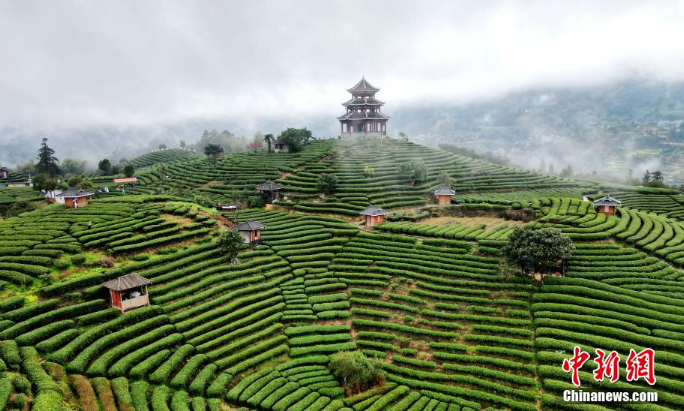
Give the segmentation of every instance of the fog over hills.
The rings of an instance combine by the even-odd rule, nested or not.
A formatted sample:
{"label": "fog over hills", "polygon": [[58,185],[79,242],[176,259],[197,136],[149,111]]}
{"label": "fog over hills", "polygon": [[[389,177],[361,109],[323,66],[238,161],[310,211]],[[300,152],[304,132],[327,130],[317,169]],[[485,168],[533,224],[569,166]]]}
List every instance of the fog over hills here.
{"label": "fog over hills", "polygon": [[[61,158],[83,157],[92,164],[102,157],[129,158],[165,143],[172,146],[181,140],[196,141],[205,129],[227,130],[250,139],[256,131],[276,133],[288,126],[311,128],[317,136],[337,136],[346,91],[364,75],[381,90],[377,97],[386,101],[390,135],[403,131],[419,141],[433,145],[445,140],[483,150],[506,150],[519,164],[530,165],[514,151],[522,145],[528,154],[541,143],[552,141],[565,153],[586,150],[588,141],[601,139],[607,126],[681,119],[684,49],[673,46],[673,39],[684,37],[684,5],[681,1],[647,2],[508,2],[426,1],[417,7],[414,1],[303,1],[285,4],[276,0],[242,3],[207,0],[195,2],[148,1],[94,2],[65,1],[58,3],[29,0],[22,2],[0,2],[0,50],[4,64],[0,65],[0,163],[13,165],[34,157],[41,137],[48,137]],[[657,156],[656,161],[669,162],[653,151],[652,142],[637,137],[645,130],[620,130],[619,145],[640,157]],[[610,166],[621,170],[632,166],[632,160],[617,153]],[[562,158],[552,160],[553,153],[539,153],[562,166],[575,160]],[[590,153],[602,157],[600,147],[591,147]]]}

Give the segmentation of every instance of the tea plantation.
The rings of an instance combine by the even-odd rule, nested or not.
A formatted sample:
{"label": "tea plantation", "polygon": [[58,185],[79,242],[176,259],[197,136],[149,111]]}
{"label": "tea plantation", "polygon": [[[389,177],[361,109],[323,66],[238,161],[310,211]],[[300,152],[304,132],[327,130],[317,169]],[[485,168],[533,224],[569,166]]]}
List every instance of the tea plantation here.
{"label": "tea plantation", "polygon": [[[86,206],[73,210],[56,203],[0,221],[0,410],[169,411],[298,411],[653,410],[684,410],[684,197],[672,191],[603,186],[599,183],[554,177],[483,162],[407,142],[389,140],[313,141],[301,153],[248,152],[214,160],[183,150],[166,150],[133,159],[141,185],[101,195]],[[555,227],[573,240],[576,248],[565,275],[536,281],[503,262],[499,252],[516,226]],[[593,355],[580,372],[582,389],[658,391],[658,403],[582,404],[563,401],[563,391],[575,388],[561,366],[577,345]],[[631,349],[654,348],[657,383],[652,387],[642,380],[613,382],[593,380],[594,354],[596,348],[619,353],[625,361]],[[349,395],[328,367],[332,354],[355,350],[377,360],[385,382],[361,394]],[[112,307],[103,283],[133,272],[149,280],[150,305],[123,313]],[[249,220],[262,222],[261,245],[243,248],[232,262],[217,240],[233,223]],[[372,204],[396,212],[389,220],[371,229],[360,224],[359,212]],[[437,206],[432,195],[442,171],[454,178],[452,205]],[[281,184],[285,199],[266,207],[255,186],[269,179]],[[602,190],[624,201],[613,216],[598,213],[590,202]],[[427,176],[419,181],[397,172],[397,164],[418,160],[426,164]],[[337,187],[331,195],[319,196],[318,179],[323,173],[337,176]],[[0,203],[36,195],[26,188],[0,190]],[[215,211],[210,203],[242,204],[238,211]]]}

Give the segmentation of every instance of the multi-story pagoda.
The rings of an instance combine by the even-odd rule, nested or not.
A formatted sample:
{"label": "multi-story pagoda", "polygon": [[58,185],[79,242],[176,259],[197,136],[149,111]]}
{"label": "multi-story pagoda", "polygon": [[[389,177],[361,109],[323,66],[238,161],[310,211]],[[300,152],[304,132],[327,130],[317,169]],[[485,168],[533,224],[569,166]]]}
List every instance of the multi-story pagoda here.
{"label": "multi-story pagoda", "polygon": [[346,113],[338,118],[341,124],[341,137],[343,138],[381,137],[386,135],[386,128],[387,122],[390,118],[381,112],[381,107],[385,103],[375,98],[375,95],[380,89],[373,86],[363,77],[356,85],[346,91],[352,93],[352,98],[348,101],[342,104],[346,109]]}

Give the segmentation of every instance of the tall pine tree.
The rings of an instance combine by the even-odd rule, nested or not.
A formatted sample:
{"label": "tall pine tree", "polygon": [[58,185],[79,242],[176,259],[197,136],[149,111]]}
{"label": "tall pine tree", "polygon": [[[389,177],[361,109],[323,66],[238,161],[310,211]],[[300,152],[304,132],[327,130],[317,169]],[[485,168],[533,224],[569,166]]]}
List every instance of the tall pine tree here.
{"label": "tall pine tree", "polygon": [[57,164],[59,161],[54,155],[55,151],[47,145],[47,138],[43,138],[41,146],[38,153],[38,162],[36,168],[39,173],[44,173],[50,176],[50,177],[54,177],[58,172],[58,168]]}

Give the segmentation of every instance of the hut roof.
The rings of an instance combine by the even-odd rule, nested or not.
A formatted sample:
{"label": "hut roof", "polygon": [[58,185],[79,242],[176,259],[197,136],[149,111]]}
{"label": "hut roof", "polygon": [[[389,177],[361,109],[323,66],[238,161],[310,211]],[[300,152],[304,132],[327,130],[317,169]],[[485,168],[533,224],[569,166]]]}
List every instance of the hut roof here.
{"label": "hut roof", "polygon": [[284,188],[282,185],[277,184],[272,181],[267,181],[267,182],[260,184],[256,186],[256,189],[262,191],[275,191],[280,190]]}
{"label": "hut roof", "polygon": [[388,215],[392,213],[381,208],[377,206],[373,205],[372,205],[358,214],[363,215],[369,215],[373,216],[384,215]]}
{"label": "hut roof", "polygon": [[441,188],[436,189],[434,193],[436,195],[444,195],[451,196],[455,195],[455,191],[449,187],[439,187]]}
{"label": "hut roof", "polygon": [[95,194],[94,192],[93,192],[78,188],[67,188],[69,189],[63,191],[59,196],[66,198],[78,198],[82,197],[91,196]]}
{"label": "hut roof", "polygon": [[597,206],[619,206],[621,203],[621,201],[614,198],[609,195],[608,195],[601,198],[594,200],[593,204]]}
{"label": "hut roof", "polygon": [[265,225],[257,221],[246,221],[242,223],[241,223],[236,226],[237,231],[251,231],[263,228],[265,227]]}
{"label": "hut roof", "polygon": [[125,275],[112,280],[106,282],[101,285],[107,288],[116,291],[123,291],[142,286],[143,285],[147,285],[151,283],[151,281],[135,273]]}

